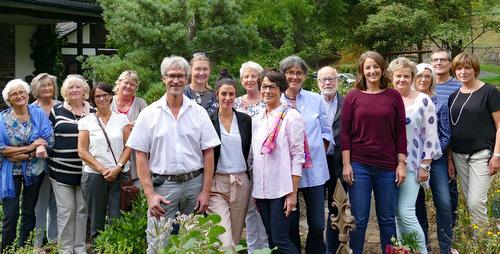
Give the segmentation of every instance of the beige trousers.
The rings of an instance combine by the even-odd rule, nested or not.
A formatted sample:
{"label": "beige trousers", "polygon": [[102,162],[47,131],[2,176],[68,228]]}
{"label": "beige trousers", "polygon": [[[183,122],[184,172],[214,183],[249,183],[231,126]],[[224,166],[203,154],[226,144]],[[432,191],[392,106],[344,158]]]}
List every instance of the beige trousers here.
{"label": "beige trousers", "polygon": [[491,156],[489,149],[484,149],[471,155],[467,154],[462,154],[453,152],[453,160],[460,182],[461,187],[468,207],[469,214],[472,218],[471,222],[475,224],[479,222],[488,222],[487,204],[488,196],[488,191],[494,177],[489,176],[488,163]]}
{"label": "beige trousers", "polygon": [[218,237],[223,244],[222,248],[227,248],[234,251],[234,247],[239,244],[246,216],[249,200],[251,193],[251,185],[246,171],[241,173],[233,174],[215,174],[212,182],[209,207],[206,212],[208,214],[217,214],[221,216],[221,221],[218,225],[223,226],[227,231]]}

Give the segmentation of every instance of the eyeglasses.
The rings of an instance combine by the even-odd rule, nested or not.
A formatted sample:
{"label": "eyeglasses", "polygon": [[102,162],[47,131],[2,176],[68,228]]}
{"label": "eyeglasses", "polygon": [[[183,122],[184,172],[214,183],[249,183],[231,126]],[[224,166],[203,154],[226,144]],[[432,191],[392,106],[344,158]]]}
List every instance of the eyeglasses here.
{"label": "eyeglasses", "polygon": [[122,80],[121,83],[123,86],[129,86],[133,88],[137,87],[137,84],[131,82],[125,81]]}
{"label": "eyeglasses", "polygon": [[429,80],[433,77],[432,76],[428,75],[417,75],[416,77],[419,79],[425,79]]}
{"label": "eyeglasses", "polygon": [[433,58],[435,59],[431,59],[431,62],[436,63],[441,62],[445,63],[443,62],[447,62],[450,60],[446,58]]}
{"label": "eyeglasses", "polygon": [[291,77],[296,76],[297,78],[301,78],[305,75],[304,74],[303,72],[298,72],[288,71],[284,73],[286,74],[284,75]]}
{"label": "eyeglasses", "polygon": [[20,92],[10,94],[9,97],[13,99],[17,99],[19,97],[25,96],[26,94],[26,92],[24,91],[18,91]]}
{"label": "eyeglasses", "polygon": [[187,77],[187,75],[183,74],[177,75],[167,74],[163,75],[168,78],[168,79],[172,81],[176,79],[177,78],[179,80],[183,79]]}
{"label": "eyeglasses", "polygon": [[102,99],[106,99],[111,95],[109,94],[103,94],[101,95],[95,95],[94,98],[98,100],[102,98]]}
{"label": "eyeglasses", "polygon": [[261,91],[265,91],[264,92],[268,90],[268,89],[272,92],[274,92],[278,90],[278,86],[276,85],[262,85],[261,87]]}
{"label": "eyeglasses", "polygon": [[334,77],[330,78],[325,78],[317,79],[323,84],[328,83],[326,82],[335,83],[338,79],[338,77]]}
{"label": "eyeglasses", "polygon": [[208,58],[204,52],[198,52],[194,53],[192,57],[195,58],[193,57],[199,56],[200,56],[200,55]]}

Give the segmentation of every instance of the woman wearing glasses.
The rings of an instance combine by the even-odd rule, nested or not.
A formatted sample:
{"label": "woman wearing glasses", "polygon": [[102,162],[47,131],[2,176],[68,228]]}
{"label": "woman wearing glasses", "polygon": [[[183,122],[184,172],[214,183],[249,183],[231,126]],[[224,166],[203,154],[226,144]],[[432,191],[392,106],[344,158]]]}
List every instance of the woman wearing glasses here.
{"label": "woman wearing glasses", "polygon": [[[309,230],[306,243],[306,253],[324,253],[326,250],[323,234],[325,227],[324,198],[324,184],[329,178],[329,171],[326,156],[326,149],[328,148],[329,142],[333,142],[332,128],[329,122],[326,107],[324,100],[320,94],[304,90],[302,86],[306,78],[308,67],[304,60],[297,56],[290,56],[280,61],[280,69],[285,75],[288,83],[288,87],[281,97],[281,101],[286,105],[296,107],[302,115],[306,122],[306,134],[312,160],[312,167],[303,170],[299,185],[299,191],[303,194],[306,205],[307,219]],[[299,211],[292,213],[291,235],[292,240],[296,247],[300,250],[299,221]]]}
{"label": "woman wearing glasses", "polygon": [[61,88],[61,94],[64,100],[63,103],[55,105],[51,110],[49,118],[54,128],[55,142],[51,155],[49,163],[49,173],[56,200],[58,215],[58,234],[59,238],[58,245],[62,253],[86,253],[86,248],[85,244],[86,236],[87,212],[81,189],[82,161],[79,157],[77,151],[78,135],[78,122],[85,116],[95,111],[86,100],[89,96],[89,86],[83,77],[79,75],[68,75]]}
{"label": "woman wearing glasses", "polygon": [[265,111],[255,117],[253,121],[252,151],[254,156],[253,173],[253,187],[252,196],[256,199],[256,203],[267,232],[270,248],[278,247],[277,253],[297,254],[301,251],[292,243],[289,232],[292,212],[296,210],[297,198],[297,190],[302,171],[302,167],[306,160],[304,143],[305,139],[305,120],[297,110],[282,103],[280,99],[287,86],[287,81],[285,75],[275,68],[263,71],[260,75],[259,82],[259,88],[262,97],[267,106]]}
{"label": "woman wearing glasses", "polygon": [[[116,85],[113,90],[116,94],[111,101],[111,110],[116,113],[121,113],[126,115],[132,128],[139,114],[147,105],[144,99],[135,96],[140,84],[137,72],[133,70],[125,70],[115,82]],[[135,152],[132,152],[130,158],[130,176],[135,187],[141,187],[137,172]]]}
{"label": "woman wearing glasses", "polygon": [[104,82],[99,82],[93,87],[90,100],[93,106],[97,107],[97,113],[89,115],[81,119],[78,124],[79,133],[78,138],[78,152],[79,156],[83,161],[82,190],[91,224],[90,229],[90,236],[92,245],[95,245],[95,238],[98,236],[99,232],[104,230],[106,215],[106,210],[108,213],[108,221],[120,218],[120,212],[119,208],[120,202],[120,172],[125,172],[129,170],[129,164],[128,160],[132,149],[128,147],[124,147],[131,130],[129,124],[128,118],[123,114],[116,113],[110,110],[110,104],[113,99],[111,86]]}
{"label": "woman wearing glasses", "polygon": [[211,69],[210,62],[209,58],[205,54],[201,53],[196,53],[193,57],[190,62],[190,81],[191,83],[186,86],[184,90],[184,94],[190,99],[193,100],[206,109],[206,111],[210,114],[216,110],[218,106],[216,96],[211,87],[208,83],[210,76]]}
{"label": "woman wearing glasses", "polygon": [[19,79],[14,79],[6,84],[2,92],[3,99],[10,107],[0,113],[0,151],[1,155],[0,186],[0,198],[3,206],[1,254],[14,243],[20,210],[20,198],[21,200],[21,222],[19,236],[19,247],[25,246],[31,232],[35,226],[35,205],[37,201],[40,182],[37,176],[45,170],[47,154],[46,147],[52,144],[51,140],[53,132],[46,114],[41,108],[28,104],[30,88],[27,83]]}

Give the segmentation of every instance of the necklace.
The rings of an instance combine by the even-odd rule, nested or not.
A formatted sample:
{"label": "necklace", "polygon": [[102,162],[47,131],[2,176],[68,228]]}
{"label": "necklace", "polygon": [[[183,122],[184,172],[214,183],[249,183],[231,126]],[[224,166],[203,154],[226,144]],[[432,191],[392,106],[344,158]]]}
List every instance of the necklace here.
{"label": "necklace", "polygon": [[68,104],[70,108],[70,110],[74,117],[74,122],[77,126],[79,121],[79,120],[84,117],[85,108],[85,104],[83,102],[82,105],[82,115],[79,117],[77,117],[73,110],[73,108],[69,102],[68,103]]}
{"label": "necklace", "polygon": [[127,113],[128,111],[131,107],[133,100],[133,99],[129,102],[125,108],[126,109],[122,109],[118,106],[119,102],[118,104],[118,98],[117,96],[117,100],[116,104],[117,108],[120,113]]}
{"label": "necklace", "polygon": [[407,95],[409,96],[404,96],[402,97],[409,98],[413,92],[413,90],[411,90],[411,92]]}
{"label": "necklace", "polygon": [[477,85],[477,82],[476,82],[472,91],[465,102],[464,103],[461,108],[459,112],[459,114],[455,122],[453,119],[453,116],[451,112],[452,112],[452,108],[456,100],[457,99],[460,92],[460,91],[458,92],[453,101],[450,107],[450,117],[452,125],[455,126],[458,122],[459,121],[463,110],[465,106],[471,97],[474,92]]}
{"label": "necklace", "polygon": [[17,116],[15,117],[21,118],[26,117],[29,113],[29,111],[25,112],[27,113],[21,116],[15,113],[16,112],[12,109],[11,111],[12,115]]}
{"label": "necklace", "polygon": [[289,100],[296,100],[296,98],[291,98],[287,96],[286,91],[284,94],[285,98],[287,98]]}

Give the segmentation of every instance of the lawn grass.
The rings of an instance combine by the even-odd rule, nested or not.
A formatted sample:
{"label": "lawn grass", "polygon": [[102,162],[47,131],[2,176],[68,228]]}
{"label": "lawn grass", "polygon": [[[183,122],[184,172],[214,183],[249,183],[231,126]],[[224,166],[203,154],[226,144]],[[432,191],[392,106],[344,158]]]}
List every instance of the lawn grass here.
{"label": "lawn grass", "polygon": [[481,64],[480,66],[481,70],[482,70],[493,73],[500,75],[500,66],[484,64]]}

